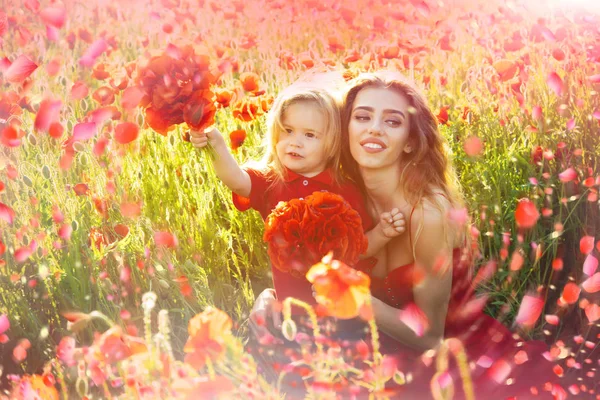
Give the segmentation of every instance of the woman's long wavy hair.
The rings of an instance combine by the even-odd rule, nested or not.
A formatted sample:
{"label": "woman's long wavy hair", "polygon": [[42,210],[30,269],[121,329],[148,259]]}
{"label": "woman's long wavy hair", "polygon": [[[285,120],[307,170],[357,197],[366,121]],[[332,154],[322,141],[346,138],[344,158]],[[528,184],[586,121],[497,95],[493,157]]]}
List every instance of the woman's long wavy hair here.
{"label": "woman's long wavy hair", "polygon": [[406,98],[410,106],[409,111],[409,137],[408,141],[413,150],[409,153],[402,153],[399,167],[401,172],[400,179],[403,190],[406,195],[406,200],[415,207],[419,206],[425,198],[442,212],[445,208],[439,195],[440,191],[449,201],[453,208],[464,207],[464,201],[458,180],[451,163],[448,159],[444,139],[439,132],[437,119],[432,112],[423,96],[399,73],[392,71],[379,71],[372,73],[362,73],[349,82],[349,87],[344,98],[342,109],[342,144],[343,148],[341,162],[344,173],[351,179],[357,183],[366,194],[366,189],[357,163],[352,156],[350,149],[348,126],[350,122],[353,106],[358,93],[365,88],[382,88],[394,90]]}

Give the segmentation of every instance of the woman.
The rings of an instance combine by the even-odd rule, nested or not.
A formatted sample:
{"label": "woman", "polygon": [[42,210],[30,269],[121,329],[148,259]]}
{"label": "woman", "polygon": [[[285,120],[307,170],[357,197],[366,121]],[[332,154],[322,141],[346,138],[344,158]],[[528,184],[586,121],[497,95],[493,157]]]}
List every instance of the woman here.
{"label": "woman", "polygon": [[[450,221],[450,211],[464,207],[456,183],[456,179],[446,155],[436,119],[420,94],[397,73],[387,71],[361,74],[350,83],[343,108],[344,147],[342,157],[343,169],[367,192],[374,214],[391,206],[398,207],[407,219],[407,234],[392,239],[386,248],[384,267],[366,271],[372,278],[373,310],[377,325],[382,333],[381,344],[382,353],[396,356],[400,370],[412,371],[415,378],[411,384],[397,388],[400,395],[421,399],[429,397],[429,383],[435,371],[435,365],[427,367],[419,357],[424,351],[437,348],[445,337],[459,337],[466,348],[468,358],[472,363],[471,376],[476,394],[504,398],[515,395],[530,395],[532,385],[542,396],[544,383],[556,377],[552,372],[550,363],[540,357],[546,346],[540,342],[523,344],[513,337],[512,333],[496,320],[482,313],[484,302],[474,296],[468,274],[469,270],[468,245],[467,226]],[[463,397],[458,370],[451,367],[450,371],[458,397]],[[413,310],[411,318],[398,317],[398,309]],[[415,321],[424,321],[424,333],[415,328]],[[530,361],[517,365],[525,357],[517,358],[522,349]]]}

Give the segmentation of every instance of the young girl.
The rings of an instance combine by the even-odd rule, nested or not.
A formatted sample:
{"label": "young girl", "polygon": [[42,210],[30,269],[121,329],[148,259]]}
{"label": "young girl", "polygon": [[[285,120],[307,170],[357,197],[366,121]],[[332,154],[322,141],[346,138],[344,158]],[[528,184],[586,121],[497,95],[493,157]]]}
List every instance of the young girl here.
{"label": "young girl", "polygon": [[[368,249],[364,257],[370,257],[378,252],[390,239],[404,232],[404,217],[397,209],[381,214],[379,223],[375,226],[366,209],[363,197],[355,185],[341,176],[339,164],[341,151],[341,120],[338,103],[330,91],[316,85],[313,81],[298,81],[282,91],[276,99],[269,113],[268,122],[267,151],[262,163],[262,168],[240,168],[230,152],[223,137],[217,129],[206,132],[191,131],[191,142],[197,148],[204,148],[209,142],[217,154],[213,162],[217,176],[233,191],[233,203],[241,212],[253,207],[265,219],[280,201],[306,197],[316,191],[328,191],[342,196],[360,215],[368,240]],[[275,291],[279,300],[292,297],[314,304],[310,282],[305,279],[298,279],[276,268],[272,268]],[[371,258],[362,260],[359,267],[364,270],[375,265],[376,260]]]}

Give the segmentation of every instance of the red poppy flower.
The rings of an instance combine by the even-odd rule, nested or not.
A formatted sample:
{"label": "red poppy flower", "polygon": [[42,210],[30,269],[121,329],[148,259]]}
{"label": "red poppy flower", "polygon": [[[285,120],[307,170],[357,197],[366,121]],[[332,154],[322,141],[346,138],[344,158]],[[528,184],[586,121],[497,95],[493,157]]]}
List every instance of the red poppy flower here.
{"label": "red poppy flower", "polygon": [[209,307],[195,316],[189,321],[188,328],[189,337],[184,347],[184,352],[186,353],[185,362],[197,369],[203,368],[207,359],[215,361],[221,357],[225,349],[224,339],[231,334],[232,322],[228,315],[224,312],[218,309]]}
{"label": "red poppy flower", "polygon": [[236,150],[243,144],[245,140],[247,135],[245,130],[241,129],[233,131],[232,131],[229,136],[230,136],[231,146],[232,150]]}
{"label": "red poppy flower", "polygon": [[325,255],[332,251],[336,258],[351,265],[356,263],[360,254],[367,250],[367,241],[362,228],[362,222],[358,214],[341,196],[327,192],[316,192],[303,199],[293,199],[288,202],[280,202],[267,219],[263,238],[268,244],[268,253],[274,266],[282,271],[302,275]]}
{"label": "red poppy flower", "polygon": [[311,268],[305,276],[313,285],[316,295],[317,302],[326,308],[330,315],[342,319],[350,319],[359,316],[362,307],[366,306],[370,296],[369,286],[371,281],[367,275],[350,267],[340,261],[334,260],[329,256],[324,257],[322,261]]}

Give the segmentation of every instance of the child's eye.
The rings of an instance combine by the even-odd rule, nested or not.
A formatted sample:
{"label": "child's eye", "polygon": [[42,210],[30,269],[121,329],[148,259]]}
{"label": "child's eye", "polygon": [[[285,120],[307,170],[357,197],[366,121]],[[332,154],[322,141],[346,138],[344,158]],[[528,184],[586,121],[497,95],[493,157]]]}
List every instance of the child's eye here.
{"label": "child's eye", "polygon": [[316,138],[316,135],[315,134],[311,132],[307,132],[305,135],[307,136],[305,137],[312,138]]}
{"label": "child's eye", "polygon": [[287,128],[285,130],[288,134],[292,134],[293,133],[292,130],[293,129]]}

